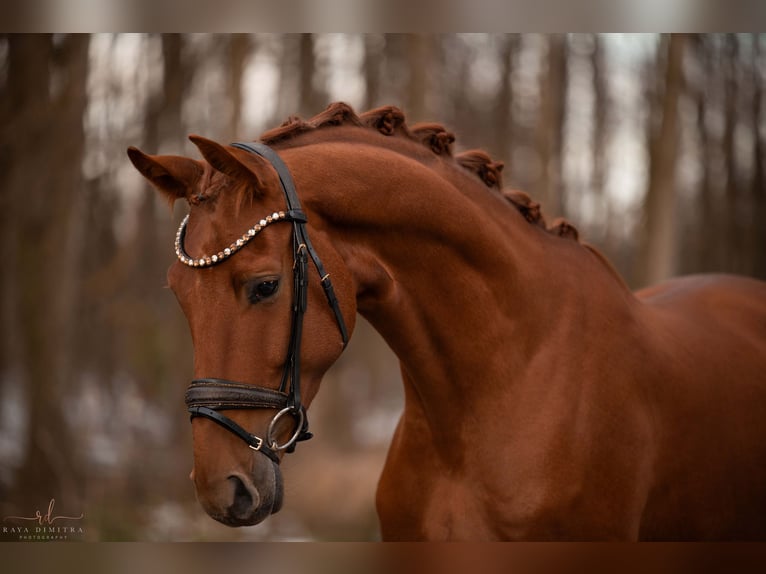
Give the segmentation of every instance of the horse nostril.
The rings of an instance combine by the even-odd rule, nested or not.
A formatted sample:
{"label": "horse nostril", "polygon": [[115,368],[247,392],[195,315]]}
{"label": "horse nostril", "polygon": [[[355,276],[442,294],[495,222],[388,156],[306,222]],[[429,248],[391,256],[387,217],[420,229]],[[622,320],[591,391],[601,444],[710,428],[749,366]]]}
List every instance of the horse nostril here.
{"label": "horse nostril", "polygon": [[255,508],[257,508],[260,502],[260,498],[255,488],[251,485],[246,485],[244,481],[236,475],[232,475],[227,478],[234,485],[234,491],[233,502],[229,509],[229,514],[234,518],[245,520],[251,516]]}

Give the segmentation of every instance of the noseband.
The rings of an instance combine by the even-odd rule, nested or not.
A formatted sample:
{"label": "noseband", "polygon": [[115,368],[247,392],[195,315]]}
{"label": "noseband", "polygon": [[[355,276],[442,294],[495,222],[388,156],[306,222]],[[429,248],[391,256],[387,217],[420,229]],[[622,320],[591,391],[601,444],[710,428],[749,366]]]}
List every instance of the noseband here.
{"label": "noseband", "polygon": [[[308,302],[308,257],[313,260],[330,307],[333,312],[340,331],[344,347],[348,341],[347,329],[330,278],[309,239],[306,227],[307,219],[301,207],[290,172],[275,151],[262,143],[235,143],[231,146],[259,155],[270,162],[277,172],[286,201],[287,209],[267,216],[228,247],[216,254],[200,258],[192,258],[185,251],[183,246],[188,218],[184,219],[178,231],[175,246],[178,259],[188,267],[207,267],[221,263],[244,246],[267,226],[280,221],[291,221],[293,228],[293,301],[290,339],[281,382],[278,390],[214,378],[197,379],[192,381],[185,395],[186,404],[192,419],[196,417],[208,418],[239,437],[252,449],[265,455],[278,464],[278,451],[293,452],[297,442],[311,439],[305,408],[301,403],[300,372],[300,355],[303,321]],[[250,433],[234,421],[219,412],[224,410],[261,408],[278,409],[267,428],[265,439]],[[296,420],[295,431],[285,443],[279,444],[275,437],[278,420],[288,415]]]}

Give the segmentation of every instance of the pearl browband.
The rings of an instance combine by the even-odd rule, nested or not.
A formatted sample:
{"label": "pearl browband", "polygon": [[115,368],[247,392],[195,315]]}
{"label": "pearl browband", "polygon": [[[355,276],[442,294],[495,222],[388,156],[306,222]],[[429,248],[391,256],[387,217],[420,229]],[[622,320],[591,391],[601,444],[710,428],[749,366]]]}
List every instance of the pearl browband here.
{"label": "pearl browband", "polygon": [[198,268],[211,266],[220,263],[228,258],[250,242],[257,234],[270,224],[287,219],[287,214],[283,211],[275,212],[261,220],[256,225],[249,229],[239,238],[230,245],[216,254],[195,258],[188,255],[184,249],[183,242],[189,217],[188,214],[182,221],[177,232],[175,242],[175,252],[180,262],[190,267],[194,267]]}

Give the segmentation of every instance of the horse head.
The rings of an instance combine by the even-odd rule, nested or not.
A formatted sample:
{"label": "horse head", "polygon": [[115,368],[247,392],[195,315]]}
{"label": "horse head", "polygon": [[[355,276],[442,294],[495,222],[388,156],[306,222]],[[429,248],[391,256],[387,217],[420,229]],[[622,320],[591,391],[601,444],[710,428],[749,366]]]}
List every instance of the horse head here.
{"label": "horse head", "polygon": [[[353,320],[356,312],[354,292],[342,259],[322,234],[316,234],[316,247],[309,241],[306,220],[286,168],[278,157],[266,157],[246,145],[225,146],[202,137],[189,136],[204,158],[200,161],[180,156],[148,155],[133,147],[127,151],[134,166],[171,202],[184,198],[191,208],[176,237],[176,260],[168,271],[168,284],[175,294],[188,321],[194,346],[194,379],[185,397],[192,419],[194,465],[191,475],[199,502],[210,516],[229,526],[255,525],[281,508],[283,494],[282,479],[278,465],[285,452],[291,452],[297,441],[310,438],[305,410],[315,396],[324,373],[341,354],[348,337],[343,317]],[[330,270],[339,289],[337,297],[326,269]],[[319,276],[310,270],[312,258]],[[322,253],[327,269],[316,253]]]}

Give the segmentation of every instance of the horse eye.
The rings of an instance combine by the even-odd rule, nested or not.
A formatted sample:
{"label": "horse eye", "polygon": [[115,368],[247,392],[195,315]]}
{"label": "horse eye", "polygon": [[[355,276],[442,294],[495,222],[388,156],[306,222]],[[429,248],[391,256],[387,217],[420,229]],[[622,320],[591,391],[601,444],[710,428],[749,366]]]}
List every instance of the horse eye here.
{"label": "horse eye", "polygon": [[257,303],[257,302],[270,297],[275,294],[279,286],[279,281],[275,279],[270,279],[256,284],[252,289],[249,295],[249,298],[252,303]]}

